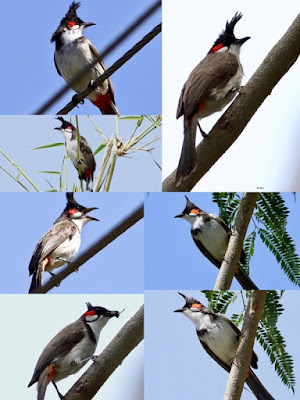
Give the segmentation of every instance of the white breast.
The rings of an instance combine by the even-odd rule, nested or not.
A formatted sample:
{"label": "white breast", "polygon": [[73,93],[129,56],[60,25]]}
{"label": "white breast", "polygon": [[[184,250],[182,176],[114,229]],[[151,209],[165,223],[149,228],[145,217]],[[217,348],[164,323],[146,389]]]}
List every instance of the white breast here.
{"label": "white breast", "polygon": [[198,331],[204,329],[208,332],[202,335],[201,336],[201,340],[208,345],[212,352],[218,356],[218,358],[228,365],[231,365],[232,359],[235,357],[238,345],[237,335],[236,333],[229,324],[220,318],[213,320],[208,316],[210,315],[205,315],[201,320],[201,322],[197,328]]}
{"label": "white breast", "polygon": [[46,269],[47,271],[51,271],[56,268],[63,266],[67,262],[57,259],[57,257],[58,257],[68,261],[69,262],[74,258],[78,251],[81,243],[81,237],[80,233],[77,229],[75,234],[70,241],[69,237],[51,253],[50,258],[50,262],[47,264]]}
{"label": "white breast", "polygon": [[[68,140],[66,137],[66,150],[68,155],[76,169],[78,169],[78,144],[77,139],[75,140]],[[88,167],[84,157],[83,158],[83,154],[79,151],[80,157],[81,167],[81,171],[83,171]]]}
{"label": "white breast", "polygon": [[[76,44],[71,42],[63,46],[60,50],[55,52],[55,60],[61,75],[69,85],[73,78],[89,65],[94,62],[95,58],[89,47],[89,40],[85,38],[85,40]],[[83,91],[91,80],[94,80],[101,75],[104,71],[101,65],[98,63],[87,72],[74,84],[71,87],[74,91],[78,93]],[[108,88],[108,82],[106,81],[99,88],[99,92],[107,93]],[[91,100],[96,100],[98,96],[95,92],[87,97]]]}
{"label": "white breast", "polygon": [[88,362],[86,361],[82,363],[81,360],[83,360],[93,356],[96,348],[97,344],[92,342],[88,336],[85,336],[65,357],[57,360],[59,366],[57,369],[55,377],[55,381],[58,381],[67,377],[68,376],[77,372]]}
{"label": "white breast", "polygon": [[200,241],[207,250],[216,260],[221,262],[226,252],[228,245],[228,235],[224,228],[218,222],[213,219],[208,221],[204,221],[202,216],[199,216],[196,220],[193,225],[193,229],[199,229],[199,233],[197,235],[193,235],[194,238]]}

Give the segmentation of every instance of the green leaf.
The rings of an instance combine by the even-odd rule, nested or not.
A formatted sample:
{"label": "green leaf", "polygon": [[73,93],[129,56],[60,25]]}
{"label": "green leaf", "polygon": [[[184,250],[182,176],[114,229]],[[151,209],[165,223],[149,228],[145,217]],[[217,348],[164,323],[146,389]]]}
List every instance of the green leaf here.
{"label": "green leaf", "polygon": [[64,143],[55,143],[47,145],[34,148],[33,150],[37,150],[42,149],[49,148],[53,147],[64,146]]}
{"label": "green leaf", "polygon": [[61,172],[55,171],[37,171],[40,173],[52,174],[61,175]]}
{"label": "green leaf", "polygon": [[107,146],[107,142],[102,142],[104,143],[101,143],[99,147],[94,151],[94,155],[98,154],[101,150]]}

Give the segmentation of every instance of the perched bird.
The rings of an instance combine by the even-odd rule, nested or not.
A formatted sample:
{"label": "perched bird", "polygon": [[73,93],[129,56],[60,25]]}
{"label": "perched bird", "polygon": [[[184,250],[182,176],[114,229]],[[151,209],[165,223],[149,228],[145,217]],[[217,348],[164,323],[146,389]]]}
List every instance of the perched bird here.
{"label": "perched bird", "polygon": [[[201,344],[209,355],[222,367],[228,372],[230,372],[231,366],[236,354],[241,333],[235,324],[223,315],[215,313],[210,309],[201,304],[198,300],[188,297],[181,293],[178,293],[185,299],[185,305],[181,308],[174,311],[183,313],[186,317],[192,321],[196,328],[196,332]],[[246,382],[258,400],[275,400],[266,389],[249,366],[249,373],[247,377]],[[257,369],[258,358],[253,350],[251,365],[252,368]]]}
{"label": "perched bird", "polygon": [[119,317],[120,312],[116,311],[110,311],[105,308],[97,306],[95,307],[87,303],[88,310],[76,321],[68,325],[57,334],[48,344],[43,351],[38,360],[31,380],[28,385],[28,388],[37,382],[37,400],[44,400],[47,385],[52,382],[60,398],[63,398],[57,387],[56,382],[78,372],[93,356],[99,339],[100,333],[111,317]]}
{"label": "perched bird", "polygon": [[85,214],[96,209],[96,207],[91,208],[87,208],[78,204],[73,198],[73,194],[67,193],[67,204],[63,212],[55,222],[51,229],[42,237],[36,246],[29,265],[29,276],[33,275],[29,293],[35,292],[37,288],[41,286],[42,277],[45,270],[51,274],[54,269],[60,267],[69,262],[74,258],[78,251],[81,243],[81,230],[84,225],[90,221],[97,221],[99,220]]}
{"label": "perched bird", "polygon": [[[209,259],[219,270],[227,249],[231,233],[230,229],[222,219],[213,214],[209,214],[202,210],[189,200],[186,195],[186,206],[182,213],[175,216],[174,218],[183,218],[191,224],[191,234],[195,244],[205,257]],[[254,289],[258,289],[240,265],[235,275],[236,278],[243,288],[249,290]],[[241,264],[245,264],[245,254],[243,249],[242,251],[240,260]]]}
{"label": "perched bird", "polygon": [[200,127],[199,120],[223,109],[226,105],[230,103],[236,95],[240,87],[243,75],[243,70],[239,57],[241,46],[251,37],[245,37],[241,39],[237,39],[234,34],[234,28],[237,22],[242,18],[242,14],[237,12],[234,16],[231,21],[226,23],[225,30],[221,33],[204,59],[192,71],[183,87],[179,100],[176,117],[177,119],[184,115],[184,139],[179,163],[176,176],[176,185],[179,186],[182,180],[188,176],[196,167],[196,157],[195,142],[197,126],[198,125],[203,137],[207,136]]}
{"label": "perched bird", "polygon": [[[54,59],[56,68],[58,73],[77,94],[86,89],[93,81],[105,72],[106,68],[103,62],[100,58],[100,55],[96,48],[82,33],[85,28],[97,24],[90,22],[85,22],[78,17],[76,12],[81,3],[73,1],[57,29],[52,36],[51,42],[55,42],[55,50]],[[110,79],[108,78],[90,94],[86,97],[104,114],[113,114],[120,115],[115,104],[115,97],[113,88]],[[82,75],[74,82],[74,78],[80,74]],[[83,74],[81,73],[90,66],[91,68]]]}
{"label": "perched bird", "polygon": [[80,167],[80,171],[79,180],[86,180],[86,191],[93,191],[93,177],[96,166],[96,164],[92,150],[87,141],[84,137],[80,135],[79,142],[79,148],[78,150],[77,132],[76,128],[69,122],[65,120],[61,117],[56,118],[62,122],[61,127],[53,128],[61,131],[65,138],[66,151],[72,162],[75,168],[79,171]]}

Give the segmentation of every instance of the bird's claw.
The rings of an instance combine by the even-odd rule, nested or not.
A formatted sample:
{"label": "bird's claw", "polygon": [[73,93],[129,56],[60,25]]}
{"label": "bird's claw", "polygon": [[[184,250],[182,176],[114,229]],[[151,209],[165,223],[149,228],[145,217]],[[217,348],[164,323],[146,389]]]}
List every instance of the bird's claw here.
{"label": "bird's claw", "polygon": [[93,86],[94,82],[94,80],[91,80],[88,84],[87,88],[93,90],[94,90]]}
{"label": "bird's claw", "polygon": [[78,98],[78,94],[75,94],[72,98],[72,100],[71,100],[73,104],[77,107],[78,107],[78,104],[84,104],[84,99],[80,100]]}
{"label": "bird's claw", "polygon": [[199,122],[198,121],[198,126],[200,131],[203,138],[207,138],[209,135],[203,131],[201,127]]}

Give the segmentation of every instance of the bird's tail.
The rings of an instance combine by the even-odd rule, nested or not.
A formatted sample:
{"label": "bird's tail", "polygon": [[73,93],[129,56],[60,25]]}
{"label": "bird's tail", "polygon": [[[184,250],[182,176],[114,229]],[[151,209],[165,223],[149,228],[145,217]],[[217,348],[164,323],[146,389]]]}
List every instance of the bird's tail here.
{"label": "bird's tail", "polygon": [[246,381],[248,385],[257,399],[260,400],[275,400],[273,396],[270,394],[257,377],[254,372],[250,369],[249,372],[249,376]]}
{"label": "bird's tail", "polygon": [[196,156],[195,143],[198,118],[197,114],[195,114],[191,117],[184,117],[184,139],[180,159],[176,174],[176,178],[175,180],[176,186],[179,186],[183,178],[187,177],[196,167]]}
{"label": "bird's tail", "polygon": [[86,179],[86,191],[93,192],[93,178],[91,175],[91,177]]}
{"label": "bird's tail", "polygon": [[44,262],[45,261],[41,262],[36,270],[33,274],[31,283],[29,291],[29,293],[33,293],[35,292],[37,288],[41,287],[43,273],[44,271]]}
{"label": "bird's tail", "polygon": [[39,378],[38,383],[37,392],[38,390],[37,400],[44,400],[46,390],[48,385],[51,380],[51,378],[49,381],[50,375],[51,364],[43,370]]}
{"label": "bird's tail", "polygon": [[116,106],[111,97],[109,92],[105,93],[107,94],[98,95],[100,96],[96,99],[98,100],[92,101],[92,102],[95,106],[99,108],[102,114],[115,115],[120,115],[118,110]]}
{"label": "bird's tail", "polygon": [[244,290],[259,290],[258,288],[246,273],[241,267],[240,265],[238,271],[235,275],[236,278]]}

